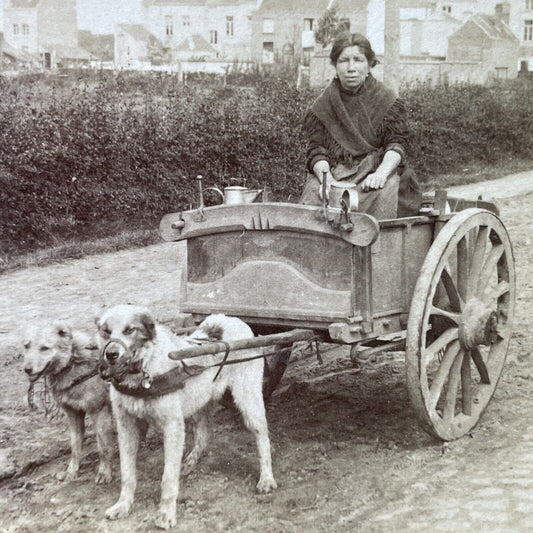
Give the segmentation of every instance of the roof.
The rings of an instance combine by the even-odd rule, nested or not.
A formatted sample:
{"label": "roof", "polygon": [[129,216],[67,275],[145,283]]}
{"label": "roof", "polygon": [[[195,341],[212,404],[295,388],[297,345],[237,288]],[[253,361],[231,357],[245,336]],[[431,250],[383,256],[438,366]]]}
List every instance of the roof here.
{"label": "roof", "polygon": [[35,7],[39,4],[40,0],[10,0],[9,4],[5,7],[20,8],[31,8]]}
{"label": "roof", "polygon": [[5,41],[2,41],[2,54],[6,56],[11,57],[19,61],[24,62],[31,62],[40,63],[39,58],[35,55],[31,54],[28,52],[14,47]]}
{"label": "roof", "polygon": [[292,11],[313,13],[317,11],[322,12],[326,10],[331,0],[307,0],[303,2],[300,0],[264,0],[257,11],[259,13],[272,11],[289,13]]}
{"label": "roof", "polygon": [[444,11],[440,10],[435,12],[428,16],[425,20],[434,21],[443,21],[460,25],[463,24],[461,20]]}
{"label": "roof", "polygon": [[399,6],[401,9],[408,8],[412,9],[415,8],[428,8],[433,7],[436,3],[436,1],[420,0],[399,0]]}
{"label": "roof", "polygon": [[500,39],[517,41],[519,40],[512,31],[507,24],[497,17],[485,14],[474,14],[469,20],[481,28],[481,29],[490,39]]}
{"label": "roof", "polygon": [[201,36],[197,34],[194,34],[183,41],[176,47],[175,51],[180,52],[208,53],[216,54],[216,50]]}
{"label": "roof", "polygon": [[186,6],[184,7],[202,6],[206,4],[206,0],[142,0],[143,7],[156,6]]}
{"label": "roof", "polygon": [[257,0],[142,0],[143,7],[156,6],[201,6],[208,5],[212,7],[228,5],[232,5],[251,4],[249,3],[257,4]]}
{"label": "roof", "polygon": [[340,15],[349,15],[355,12],[368,9],[369,0],[331,0],[328,5],[332,6],[334,5],[338,8]]}
{"label": "roof", "polygon": [[135,39],[135,40],[143,42],[148,42],[153,39],[158,39],[141,24],[119,24],[118,27],[119,28],[127,33]]}
{"label": "roof", "polygon": [[91,55],[100,59],[112,59],[114,52],[114,34],[94,34],[87,30],[78,30],[78,44],[83,48],[88,51]]}

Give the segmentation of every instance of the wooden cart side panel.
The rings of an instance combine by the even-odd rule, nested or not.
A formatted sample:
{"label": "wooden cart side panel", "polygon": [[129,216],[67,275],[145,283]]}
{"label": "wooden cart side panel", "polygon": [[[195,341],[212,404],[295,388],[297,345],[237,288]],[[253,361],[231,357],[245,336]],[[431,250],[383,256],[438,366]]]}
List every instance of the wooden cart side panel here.
{"label": "wooden cart side panel", "polygon": [[338,238],[311,234],[299,234],[294,232],[259,230],[200,236],[188,240],[188,275],[185,298],[181,303],[181,309],[186,312],[223,312],[240,316],[257,316],[306,320],[333,321],[352,315],[352,298],[351,285],[353,265],[351,259],[353,246]]}
{"label": "wooden cart side panel", "polygon": [[424,224],[409,225],[400,223],[382,228],[378,240],[371,246],[372,258],[372,274],[373,312],[378,314],[388,311],[396,310],[402,313],[407,313],[409,308],[411,299],[421,266],[431,245],[433,237],[433,224],[428,222]]}

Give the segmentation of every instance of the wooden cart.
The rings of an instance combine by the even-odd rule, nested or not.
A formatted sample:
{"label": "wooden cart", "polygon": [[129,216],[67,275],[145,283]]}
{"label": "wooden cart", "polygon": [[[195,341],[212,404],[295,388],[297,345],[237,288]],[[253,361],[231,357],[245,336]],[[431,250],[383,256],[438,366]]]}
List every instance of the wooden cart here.
{"label": "wooden cart", "polygon": [[341,208],[317,207],[267,201],[234,205],[204,206],[200,187],[200,208],[164,216],[159,227],[166,241],[187,240],[187,266],[182,275],[180,311],[191,314],[197,323],[212,312],[238,316],[252,326],[257,335],[256,345],[290,346],[268,360],[265,368],[267,396],[283,375],[292,342],[307,338],[352,345],[352,354],[366,355],[392,349],[405,350],[408,392],[421,423],[428,432],[444,440],[452,440],[469,432],[477,424],[497,385],[507,353],[514,313],[515,277],[513,253],[509,237],[493,203],[446,198],[445,191],[427,198],[419,216],[380,221],[351,209],[347,200]]}

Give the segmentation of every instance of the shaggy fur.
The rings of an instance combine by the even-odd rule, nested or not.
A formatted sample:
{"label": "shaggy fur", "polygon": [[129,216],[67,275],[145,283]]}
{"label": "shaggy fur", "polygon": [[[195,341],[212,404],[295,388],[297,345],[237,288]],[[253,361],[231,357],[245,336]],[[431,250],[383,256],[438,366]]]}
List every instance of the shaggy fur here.
{"label": "shaggy fur", "polygon": [[[127,515],[133,502],[136,485],[136,456],[140,438],[139,420],[146,420],[162,430],[164,445],[164,467],[160,506],[155,525],[165,529],[176,525],[176,504],[179,488],[179,478],[185,439],[185,418],[191,418],[194,426],[194,444],[184,463],[183,473],[191,471],[208,443],[207,410],[210,403],[220,399],[227,389],[231,390],[235,404],[242,414],[246,425],[255,436],[260,458],[260,478],[256,489],[264,494],[277,487],[272,472],[270,446],[262,392],[263,360],[259,359],[248,362],[225,366],[216,380],[212,381],[219,368],[208,368],[223,358],[222,354],[189,359],[185,364],[206,366],[202,373],[187,379],[183,388],[163,396],[152,398],[138,398],[120,393],[111,387],[111,399],[117,423],[122,481],[121,493],[117,503],[105,511],[108,519],[116,519]],[[253,336],[251,329],[240,319],[218,315],[209,316],[190,337],[176,338],[162,326],[155,323],[147,309],[123,305],[107,310],[97,322],[101,346],[105,348],[105,358],[116,365],[121,358],[128,357],[142,361],[142,369],[152,377],[160,375],[181,364],[168,358],[169,352],[188,346],[196,339],[206,339],[218,330],[223,340],[248,338]],[[235,357],[243,357],[257,354],[257,350],[250,350]],[[110,339],[119,339],[117,343],[109,342]]]}
{"label": "shaggy fur", "polygon": [[109,483],[112,478],[111,463],[113,452],[113,424],[108,385],[96,376],[71,386],[78,377],[87,375],[98,365],[98,356],[93,347],[90,337],[82,332],[73,331],[70,326],[59,324],[52,324],[30,331],[24,343],[24,369],[30,381],[35,381],[41,377],[46,377],[50,385],[55,401],[67,416],[70,431],[71,449],[71,457],[67,470],[58,476],[62,480],[71,480],[77,477],[82,456],[82,446],[85,428],[85,414],[89,415],[94,423],[98,451],[100,462],[96,477],[96,483]]}

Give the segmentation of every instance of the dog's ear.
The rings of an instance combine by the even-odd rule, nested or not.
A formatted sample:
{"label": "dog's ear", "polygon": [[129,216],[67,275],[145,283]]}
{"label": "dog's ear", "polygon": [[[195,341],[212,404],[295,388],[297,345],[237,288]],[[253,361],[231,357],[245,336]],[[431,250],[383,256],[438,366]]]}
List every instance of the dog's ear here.
{"label": "dog's ear", "polygon": [[147,313],[143,313],[139,315],[139,320],[140,324],[147,339],[151,341],[155,339],[156,335],[156,328],[155,323],[151,316]]}
{"label": "dog's ear", "polygon": [[71,339],[72,337],[72,330],[71,326],[60,322],[56,322],[54,325],[55,330],[58,335],[62,338],[66,338]]}

